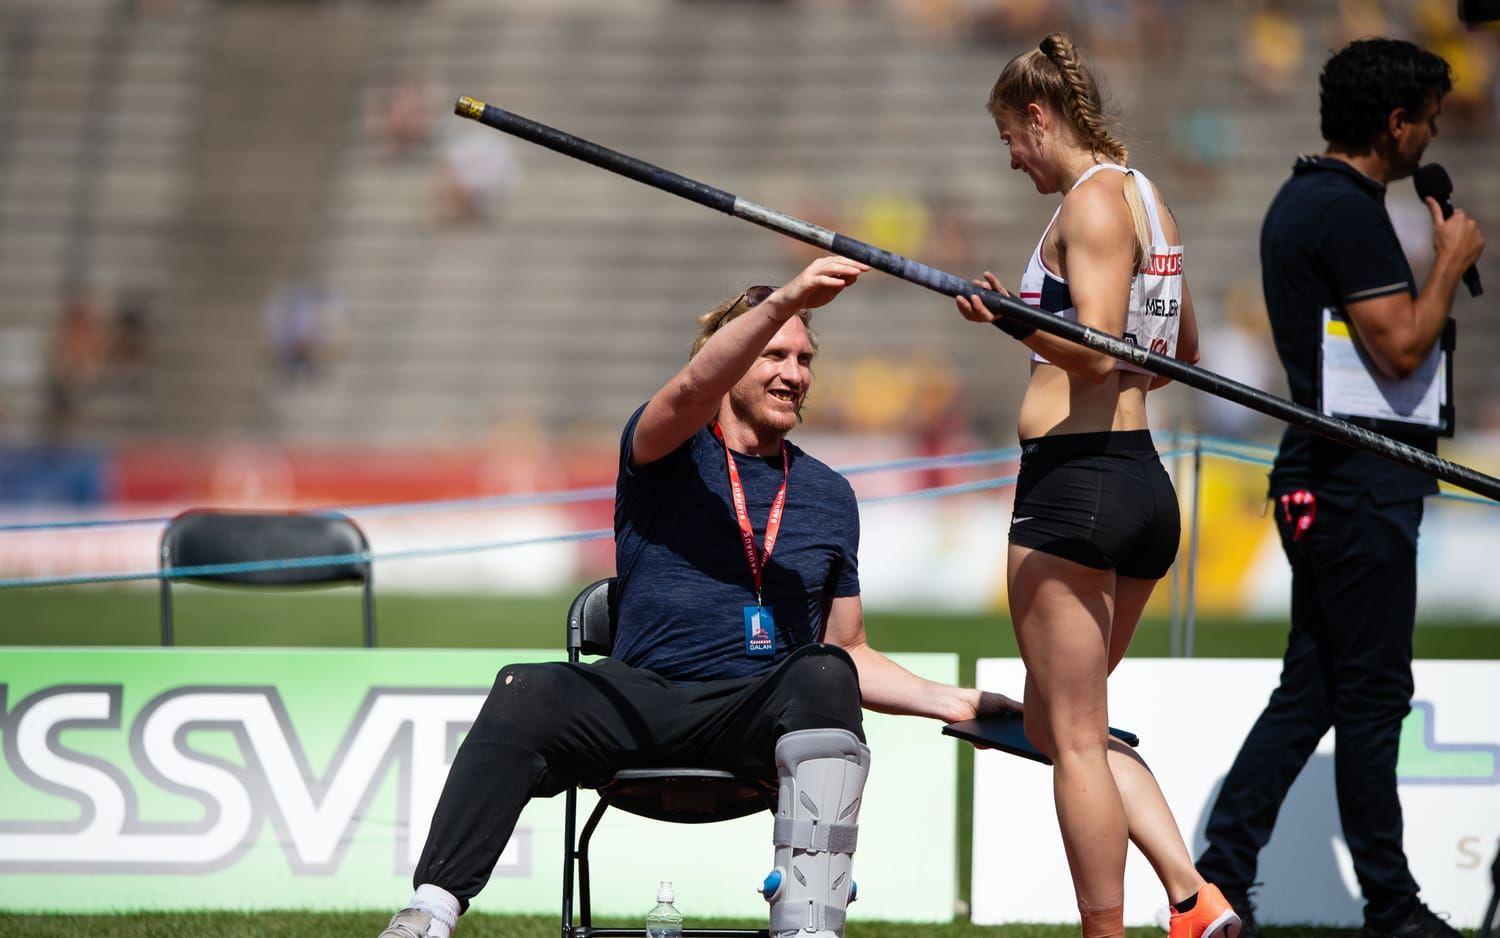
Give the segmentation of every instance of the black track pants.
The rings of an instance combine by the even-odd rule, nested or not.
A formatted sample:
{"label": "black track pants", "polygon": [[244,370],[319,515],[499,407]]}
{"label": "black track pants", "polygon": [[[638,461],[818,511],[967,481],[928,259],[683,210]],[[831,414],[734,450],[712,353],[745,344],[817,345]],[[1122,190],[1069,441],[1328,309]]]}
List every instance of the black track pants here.
{"label": "black track pants", "polygon": [[817,643],[799,649],[765,676],[693,683],[671,683],[654,674],[606,658],[590,664],[556,663],[514,665],[503,668],[452,764],[414,876],[414,885],[435,884],[459,898],[464,907],[483,888],[530,797],[551,797],[577,783],[606,780],[621,769],[671,766],[713,768],[770,778],[775,777],[774,751],[777,740],[787,732],[819,728],[847,729],[863,739],[858,678],[852,661],[842,649]]}

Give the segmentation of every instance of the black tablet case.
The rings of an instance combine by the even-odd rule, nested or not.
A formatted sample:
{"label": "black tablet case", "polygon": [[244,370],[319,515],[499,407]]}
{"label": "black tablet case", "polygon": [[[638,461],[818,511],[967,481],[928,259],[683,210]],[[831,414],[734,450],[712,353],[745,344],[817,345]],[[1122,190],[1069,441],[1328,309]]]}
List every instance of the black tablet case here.
{"label": "black tablet case", "polygon": [[[1004,711],[999,713],[945,725],[942,730],[943,734],[1048,765],[1052,764],[1050,759],[1037,750],[1025,737],[1022,714],[1014,711]],[[1109,731],[1112,736],[1133,748],[1139,745],[1138,735],[1128,731],[1110,727]]]}

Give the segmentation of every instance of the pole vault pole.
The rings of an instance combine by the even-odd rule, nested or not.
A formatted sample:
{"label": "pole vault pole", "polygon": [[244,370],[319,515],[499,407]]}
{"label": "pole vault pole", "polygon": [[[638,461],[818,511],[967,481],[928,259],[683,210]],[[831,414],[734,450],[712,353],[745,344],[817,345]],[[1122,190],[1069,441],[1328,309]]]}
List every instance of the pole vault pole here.
{"label": "pole vault pole", "polygon": [[1499,502],[1500,480],[1349,422],[1323,414],[1187,363],[1138,347],[1122,339],[1036,309],[1013,298],[978,287],[957,276],[829,230],[464,95],[455,102],[456,114],[595,166],[855,260],[912,283],[948,296],[978,295],[992,312],[1060,337],[1323,436],[1416,469]]}

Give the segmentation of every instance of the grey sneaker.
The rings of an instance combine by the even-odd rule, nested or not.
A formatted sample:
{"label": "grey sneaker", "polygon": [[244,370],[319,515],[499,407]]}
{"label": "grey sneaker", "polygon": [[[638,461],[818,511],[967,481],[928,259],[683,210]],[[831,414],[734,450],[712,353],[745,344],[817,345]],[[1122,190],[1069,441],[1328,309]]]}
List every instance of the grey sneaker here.
{"label": "grey sneaker", "polygon": [[388,926],[376,938],[429,938],[433,933],[431,929],[432,917],[428,913],[412,908],[406,908],[397,913],[391,920]]}

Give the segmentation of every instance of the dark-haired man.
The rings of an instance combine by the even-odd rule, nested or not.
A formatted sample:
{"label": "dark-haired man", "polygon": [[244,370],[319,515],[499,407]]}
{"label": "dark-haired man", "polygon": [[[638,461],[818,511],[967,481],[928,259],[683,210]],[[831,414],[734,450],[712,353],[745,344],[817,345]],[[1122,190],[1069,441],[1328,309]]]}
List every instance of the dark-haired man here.
{"label": "dark-haired man", "polygon": [[774,873],[765,886],[772,936],[842,937],[861,793],[870,763],[863,737],[861,707],[953,721],[1020,705],[999,695],[937,684],[908,672],[866,643],[857,566],[859,522],[854,492],[845,478],[785,439],[802,418],[816,347],[807,312],[830,302],[869,268],[843,257],[824,257],[781,288],[753,287],[702,316],[690,359],[626,424],[621,439],[615,509],[618,620],[613,657],[586,664],[559,662],[506,666],[500,673],[449,771],[414,878],[416,893],[380,938],[448,938],[469,901],[483,888],[527,801],[636,766],[702,766],[779,779]]}
{"label": "dark-haired man", "polygon": [[[1292,569],[1292,624],[1280,682],[1229,770],[1209,819],[1199,872],[1217,883],[1246,920],[1245,938],[1258,935],[1247,894],[1285,794],[1326,731],[1334,729],[1336,791],[1343,830],[1364,897],[1366,938],[1456,938],[1457,932],[1422,903],[1404,855],[1402,814],[1395,781],[1399,734],[1413,691],[1411,664],[1416,595],[1416,545],[1424,497],[1438,490],[1432,477],[1289,426],[1270,476],[1271,497],[1282,544]],[[1404,40],[1372,39],[1352,43],[1327,61],[1320,80],[1321,130],[1328,145],[1324,154],[1300,158],[1267,213],[1260,240],[1264,291],[1276,345],[1296,403],[1320,408],[1322,344],[1330,334],[1351,339],[1381,380],[1411,381],[1439,343],[1462,272],[1478,258],[1484,242],[1473,220],[1460,210],[1447,219],[1429,198],[1437,261],[1419,291],[1385,209],[1386,184],[1412,175],[1436,130],[1442,99],[1452,86],[1445,60]],[[1436,451],[1436,431],[1417,426],[1397,436],[1428,451]]]}

